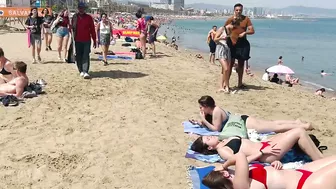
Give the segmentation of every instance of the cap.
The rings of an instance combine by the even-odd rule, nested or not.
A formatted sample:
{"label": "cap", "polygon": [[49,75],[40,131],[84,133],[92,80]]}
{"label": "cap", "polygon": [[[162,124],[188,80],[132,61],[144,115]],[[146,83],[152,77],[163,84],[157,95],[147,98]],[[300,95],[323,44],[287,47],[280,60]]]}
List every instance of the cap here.
{"label": "cap", "polygon": [[78,8],[85,8],[86,6],[85,2],[79,2],[78,4]]}

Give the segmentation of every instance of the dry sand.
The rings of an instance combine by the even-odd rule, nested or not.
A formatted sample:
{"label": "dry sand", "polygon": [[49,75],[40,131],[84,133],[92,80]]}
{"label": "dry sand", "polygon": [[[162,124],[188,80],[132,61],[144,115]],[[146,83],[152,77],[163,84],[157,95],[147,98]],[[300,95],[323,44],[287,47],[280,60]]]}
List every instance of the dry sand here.
{"label": "dry sand", "polygon": [[[54,63],[57,58],[57,51],[47,52],[42,49],[43,64],[31,64],[30,51],[27,47],[25,34],[0,34],[1,47],[5,50],[5,55],[13,61],[20,60],[28,62],[28,74],[31,80],[43,79],[48,82],[46,94],[26,101],[17,107],[0,108],[0,179],[0,188],[110,188],[126,189],[145,188],[149,189],[166,188],[189,188],[186,171],[187,165],[204,165],[203,163],[183,158],[190,140],[183,130],[180,122],[198,115],[197,99],[203,95],[210,95],[214,97],[218,105],[230,111],[270,119],[300,119],[312,122],[317,129],[313,133],[317,135],[324,145],[328,145],[327,155],[333,154],[336,143],[333,139],[336,121],[335,114],[336,102],[318,98],[308,93],[263,82],[255,77],[246,77],[245,82],[249,87],[250,91],[239,91],[236,95],[216,94],[219,68],[206,62],[195,58],[184,50],[176,51],[161,44],[158,50],[160,57],[151,59],[128,61],[122,60],[110,61],[111,65],[103,66],[101,62],[92,61],[91,70],[92,80],[84,80],[80,77],[74,64]],[[232,75],[232,85],[236,85],[236,74]],[[119,44],[111,48],[121,51]],[[52,47],[56,50],[56,44],[54,40]]]}

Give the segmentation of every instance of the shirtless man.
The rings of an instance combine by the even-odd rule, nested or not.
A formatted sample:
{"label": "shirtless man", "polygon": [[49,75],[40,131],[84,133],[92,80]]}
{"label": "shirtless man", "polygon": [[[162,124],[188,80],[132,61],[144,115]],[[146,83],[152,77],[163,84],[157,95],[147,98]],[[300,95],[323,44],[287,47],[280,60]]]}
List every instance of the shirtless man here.
{"label": "shirtless man", "polygon": [[14,63],[13,69],[17,77],[16,77],[8,82],[3,84],[0,84],[0,96],[12,95],[18,97],[16,98],[20,98],[22,95],[24,91],[24,89],[28,84],[29,80],[26,74],[27,67],[26,63],[22,62],[23,61],[19,61]]}
{"label": "shirtless man", "polygon": [[11,80],[15,77],[16,77],[15,73],[13,69],[13,63],[8,60],[4,55],[4,52],[2,48],[0,46],[0,84],[9,82]]}

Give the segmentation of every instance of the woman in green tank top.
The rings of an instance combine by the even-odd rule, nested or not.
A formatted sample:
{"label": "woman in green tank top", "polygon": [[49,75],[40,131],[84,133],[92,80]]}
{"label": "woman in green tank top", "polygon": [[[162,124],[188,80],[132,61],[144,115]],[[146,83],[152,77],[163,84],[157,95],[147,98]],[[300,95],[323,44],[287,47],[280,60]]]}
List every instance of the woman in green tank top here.
{"label": "woman in green tank top", "polygon": [[[214,99],[210,96],[202,96],[198,101],[200,109],[200,113],[201,121],[190,120],[192,123],[201,125],[206,127],[210,130],[215,131],[221,131],[225,128],[227,123],[229,119],[232,115],[228,112],[217,106],[216,105]],[[265,133],[274,132],[278,133],[287,131],[296,128],[302,128],[306,130],[312,130],[313,128],[310,123],[304,123],[299,120],[279,120],[271,121],[260,119],[255,118],[247,115],[243,115],[240,117],[244,117],[244,124],[247,129],[253,129],[260,133]]]}

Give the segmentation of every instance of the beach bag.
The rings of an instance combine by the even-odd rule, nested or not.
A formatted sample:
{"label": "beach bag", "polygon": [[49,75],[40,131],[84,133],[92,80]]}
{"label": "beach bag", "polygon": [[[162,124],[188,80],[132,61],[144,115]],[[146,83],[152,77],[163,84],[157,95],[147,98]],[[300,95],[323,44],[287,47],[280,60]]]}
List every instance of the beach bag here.
{"label": "beach bag", "polygon": [[125,37],[125,42],[133,42],[132,38],[128,37]]}
{"label": "beach bag", "polygon": [[74,47],[73,49],[74,43],[72,39],[71,42],[71,43],[68,50],[67,59],[67,63],[75,63],[76,59],[75,58],[74,51]]}
{"label": "beach bag", "polygon": [[144,58],[141,51],[139,50],[138,50],[135,55],[135,59],[144,59]]}
{"label": "beach bag", "polygon": [[[320,142],[315,135],[311,134],[309,134],[309,136],[312,140],[317,148],[319,149],[322,154],[323,152],[323,151],[328,149],[328,147],[326,146],[320,146]],[[296,152],[298,154],[305,154],[302,150],[298,144],[297,142],[292,148],[292,150]]]}

